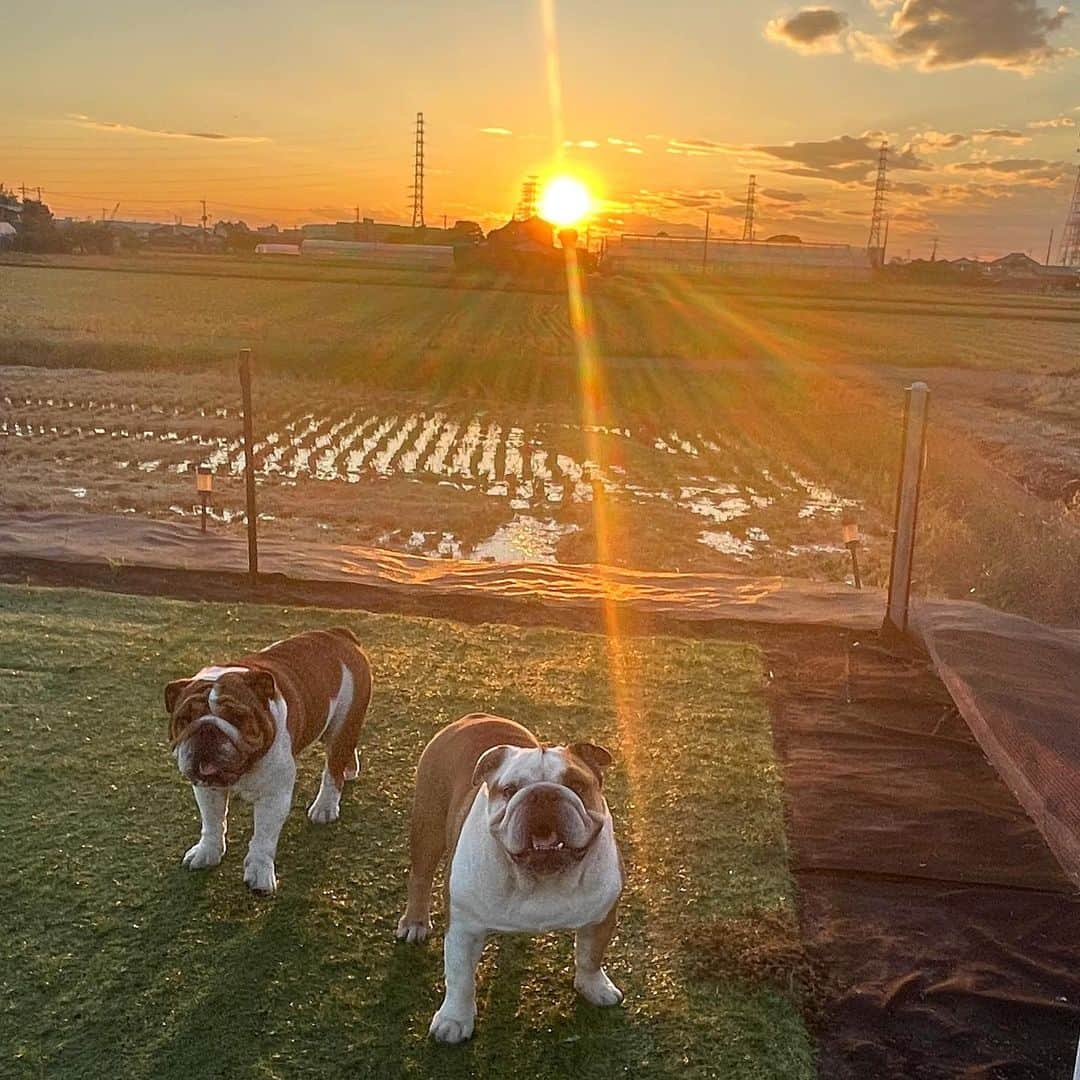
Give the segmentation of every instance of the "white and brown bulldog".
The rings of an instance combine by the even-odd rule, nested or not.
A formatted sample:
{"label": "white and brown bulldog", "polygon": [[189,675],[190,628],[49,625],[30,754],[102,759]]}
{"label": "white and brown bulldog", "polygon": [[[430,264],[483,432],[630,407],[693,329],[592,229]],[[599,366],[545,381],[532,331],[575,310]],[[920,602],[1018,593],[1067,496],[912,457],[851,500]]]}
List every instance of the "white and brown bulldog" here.
{"label": "white and brown bulldog", "polygon": [[200,840],[184,854],[183,865],[192,870],[216,866],[225,854],[228,800],[232,790],[254,805],[254,831],[244,863],[244,881],[256,892],[271,893],[276,889],[275,858],[277,841],[292,803],[297,756],[309,744],[320,739],[325,745],[326,762],[319,791],[307,814],[314,823],[336,821],[345,780],[355,779],[360,769],[357,741],[371,694],[371,668],[353,633],[345,627],[301,633],[228,664],[207,666],[190,678],[170,682],[165,689],[165,704],[170,717],[170,740],[181,773],[192,783],[202,822]]}
{"label": "white and brown bulldog", "polygon": [[586,1000],[598,1006],[618,1004],[623,995],[603,971],[603,957],[616,925],[616,906],[623,887],[622,869],[611,816],[602,792],[602,773],[612,760],[607,751],[586,742],[547,748],[517,722],[476,713],[445,727],[426,746],[418,765],[410,838],[411,858],[407,908],[397,927],[398,938],[419,943],[429,934],[432,881],[441,857],[448,852],[446,879],[448,925],[444,940],[445,996],[430,1025],[430,1034],[441,1043],[457,1043],[471,1037],[475,1019],[475,971],[487,936],[494,932],[544,932],[563,929],[575,930],[575,987]]}

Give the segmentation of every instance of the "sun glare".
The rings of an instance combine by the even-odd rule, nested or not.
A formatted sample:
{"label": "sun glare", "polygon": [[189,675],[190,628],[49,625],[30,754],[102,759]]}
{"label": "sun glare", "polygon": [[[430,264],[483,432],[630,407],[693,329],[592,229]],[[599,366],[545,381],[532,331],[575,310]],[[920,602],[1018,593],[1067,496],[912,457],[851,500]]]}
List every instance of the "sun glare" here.
{"label": "sun glare", "polygon": [[591,208],[591,196],[585,184],[576,178],[561,175],[551,180],[544,189],[540,200],[539,209],[540,216],[545,220],[559,227],[567,227],[575,225],[588,215]]}

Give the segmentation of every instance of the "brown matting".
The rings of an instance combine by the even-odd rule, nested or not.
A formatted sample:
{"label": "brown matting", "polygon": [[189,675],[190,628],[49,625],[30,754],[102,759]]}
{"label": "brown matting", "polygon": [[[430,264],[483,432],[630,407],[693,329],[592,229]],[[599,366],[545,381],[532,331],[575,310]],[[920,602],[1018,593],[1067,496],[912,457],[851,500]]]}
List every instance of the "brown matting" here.
{"label": "brown matting", "polygon": [[764,646],[771,674],[769,697],[789,808],[789,834],[805,944],[824,969],[828,985],[817,1023],[821,1076],[830,1080],[912,1080],[958,1078],[1008,1080],[1060,1080],[1070,1075],[1080,1024],[1080,900],[1032,823],[998,777],[928,663],[884,653],[872,636],[819,633]]}

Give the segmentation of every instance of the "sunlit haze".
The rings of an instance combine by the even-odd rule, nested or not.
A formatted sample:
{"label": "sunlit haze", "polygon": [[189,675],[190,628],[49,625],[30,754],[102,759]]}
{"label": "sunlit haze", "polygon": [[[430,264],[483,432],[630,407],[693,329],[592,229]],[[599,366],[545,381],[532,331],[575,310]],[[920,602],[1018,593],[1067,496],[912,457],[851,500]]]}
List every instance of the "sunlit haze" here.
{"label": "sunlit haze", "polygon": [[[475,0],[450,7],[336,3],[238,5],[197,2],[152,12],[130,0],[40,5],[17,0],[7,5],[0,90],[9,106],[0,140],[0,181],[37,190],[60,216],[196,221],[204,198],[210,218],[288,225],[367,218],[408,223],[415,114],[426,114],[426,223],[469,219],[487,228],[505,222],[518,203],[523,179],[564,169],[597,177],[594,231],[701,234],[708,209],[715,235],[740,235],[747,178],[757,175],[761,234],[796,233],[805,239],[866,244],[875,156],[882,137],[892,145],[890,207],[892,250],[926,256],[936,236],[943,256],[993,254],[1016,249],[1044,255],[1050,229],[1064,220],[1080,128],[1079,21],[1035,0],[1003,0],[994,19],[971,19],[971,4],[944,2],[942,19],[921,27],[910,3],[849,1],[809,19],[782,4],[613,2],[550,5],[547,24],[540,5]],[[559,121],[552,118],[545,25],[558,55]]]}

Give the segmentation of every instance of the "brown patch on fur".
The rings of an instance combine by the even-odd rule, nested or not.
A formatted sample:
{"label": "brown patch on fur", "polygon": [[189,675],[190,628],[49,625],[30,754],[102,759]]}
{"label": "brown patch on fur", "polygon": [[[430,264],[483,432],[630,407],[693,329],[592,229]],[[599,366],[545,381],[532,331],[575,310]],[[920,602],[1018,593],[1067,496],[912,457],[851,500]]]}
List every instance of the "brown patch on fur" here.
{"label": "brown patch on fur", "polygon": [[572,754],[568,753],[566,767],[558,782],[574,791],[588,810],[602,812],[603,806],[602,781],[600,775],[583,763]]}

